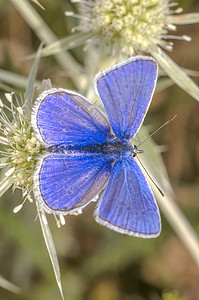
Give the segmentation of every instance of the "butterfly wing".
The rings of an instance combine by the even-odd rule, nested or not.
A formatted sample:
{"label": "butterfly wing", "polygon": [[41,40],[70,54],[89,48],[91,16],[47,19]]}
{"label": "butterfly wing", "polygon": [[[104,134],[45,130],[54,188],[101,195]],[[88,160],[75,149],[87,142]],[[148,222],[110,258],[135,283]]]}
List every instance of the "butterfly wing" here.
{"label": "butterfly wing", "polygon": [[127,138],[128,139],[132,138],[136,133],[140,127],[143,121],[151,101],[155,87],[157,78],[157,64],[153,58],[144,56],[138,56],[135,58],[131,58],[124,62],[115,65],[96,75],[95,82],[96,89],[102,101],[112,128],[116,136],[121,139]]}
{"label": "butterfly wing", "polygon": [[52,89],[44,92],[39,96],[34,107],[32,115],[32,125],[36,132],[39,140],[46,145],[58,145],[63,144],[66,146],[86,146],[103,143],[110,131],[108,120],[101,110],[96,107],[85,98],[77,93],[63,89]]}
{"label": "butterfly wing", "polygon": [[155,237],[159,235],[161,229],[160,214],[155,199],[149,186],[138,164],[133,158],[129,157],[130,158],[121,158],[116,161],[112,171],[106,188],[103,196],[96,211],[96,221],[101,224],[120,233],[146,238]]}
{"label": "butterfly wing", "polygon": [[68,155],[55,153],[53,154],[48,154],[41,158],[34,176],[34,188],[36,195],[39,200],[42,207],[49,213],[59,213],[66,214],[77,210],[87,205],[97,194],[103,190],[106,185],[108,179],[111,171],[111,167],[109,163],[103,155],[99,154],[94,155],[83,153]]}

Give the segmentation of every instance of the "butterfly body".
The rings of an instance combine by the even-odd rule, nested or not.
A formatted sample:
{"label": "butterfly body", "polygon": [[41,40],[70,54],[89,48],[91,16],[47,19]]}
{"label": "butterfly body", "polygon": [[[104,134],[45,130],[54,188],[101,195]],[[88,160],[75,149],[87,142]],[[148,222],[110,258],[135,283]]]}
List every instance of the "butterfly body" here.
{"label": "butterfly body", "polygon": [[161,229],[160,214],[154,196],[136,160],[137,153],[143,152],[131,144],[131,140],[139,129],[143,121],[151,101],[157,78],[157,63],[150,57],[138,56],[100,72],[95,78],[96,91],[103,103],[106,114],[78,93],[62,89],[53,89],[43,92],[37,99],[32,115],[32,125],[40,141],[46,148],[46,154],[40,157],[34,177],[34,187],[35,193],[41,205],[48,213],[65,214],[78,211],[87,205],[100,193],[104,190],[95,212],[95,218],[97,222],[111,229],[125,234],[147,238],[158,236]]}
{"label": "butterfly body", "polygon": [[83,145],[83,146],[80,145],[76,146],[70,146],[62,144],[60,145],[55,145],[48,148],[49,153],[50,152],[57,153],[63,153],[66,155],[73,155],[77,154],[78,155],[82,153],[84,154],[86,153],[96,155],[99,153],[103,154],[110,163],[116,161],[118,158],[123,157],[133,156],[134,157],[137,153],[135,152],[136,146],[131,144],[130,140],[125,139],[121,140],[116,137],[112,135],[107,137],[107,141],[104,143],[100,144],[96,144],[92,146],[88,145],[88,146]]}

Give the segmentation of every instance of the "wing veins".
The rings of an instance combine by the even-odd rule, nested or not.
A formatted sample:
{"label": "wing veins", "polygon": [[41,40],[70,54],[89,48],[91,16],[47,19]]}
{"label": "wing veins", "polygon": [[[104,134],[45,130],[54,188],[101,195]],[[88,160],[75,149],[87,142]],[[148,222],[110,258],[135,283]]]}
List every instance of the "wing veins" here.
{"label": "wing veins", "polygon": [[[66,94],[74,103],[82,108],[86,114],[86,116],[84,115],[85,118],[88,122],[89,123],[96,126],[99,129],[106,135],[107,135],[96,123],[96,122],[93,118],[93,117],[84,107],[80,105],[71,98],[69,97],[71,96],[68,96],[72,94],[68,94],[66,92]],[[81,117],[81,113],[77,112],[79,111],[74,111],[74,109],[70,109],[70,111],[72,111],[74,115],[78,115],[76,116]],[[58,98],[57,96],[57,100],[59,97],[62,98],[63,99],[65,103],[67,102],[65,98],[62,96],[61,97],[59,96]],[[89,103],[94,110],[96,109],[94,105]],[[94,123],[91,123],[90,117],[92,119]],[[104,116],[103,116],[104,118],[106,117]]]}

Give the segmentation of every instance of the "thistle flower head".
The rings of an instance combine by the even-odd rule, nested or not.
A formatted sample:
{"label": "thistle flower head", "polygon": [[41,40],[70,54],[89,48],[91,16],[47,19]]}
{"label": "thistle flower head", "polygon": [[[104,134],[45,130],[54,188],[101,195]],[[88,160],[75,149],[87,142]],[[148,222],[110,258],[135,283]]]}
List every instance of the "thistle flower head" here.
{"label": "thistle flower head", "polygon": [[[91,30],[95,36],[95,40],[98,44],[102,43],[110,48],[117,53],[119,52],[128,56],[134,55],[135,53],[150,52],[158,45],[168,50],[172,50],[172,43],[165,41],[168,30],[175,30],[176,28],[169,21],[167,17],[172,13],[169,7],[169,0],[102,0],[74,1],[73,2],[80,2],[80,13],[81,19],[80,26],[76,27],[80,30],[85,31]],[[179,8],[176,12],[180,12]]]}
{"label": "thistle flower head", "polygon": [[32,187],[33,182],[32,179],[34,169],[36,165],[37,157],[42,151],[41,145],[35,137],[33,130],[30,123],[30,113],[27,108],[25,103],[22,105],[16,97],[16,106],[13,102],[13,93],[9,94],[7,92],[6,97],[8,101],[8,105],[4,105],[2,101],[0,101],[0,109],[1,107],[0,116],[0,135],[1,133],[0,140],[1,147],[0,154],[0,164],[1,168],[5,168],[5,176],[13,185],[13,189],[18,188],[22,189],[24,197],[30,199],[30,194]]}
{"label": "thistle flower head", "polygon": [[100,50],[106,50],[106,55],[111,55],[120,58],[132,56],[138,54],[148,53],[155,58],[165,73],[181,88],[194,98],[199,101],[199,88],[183,69],[178,66],[163,50],[172,51],[174,43],[170,40],[175,40],[191,41],[191,37],[184,35],[170,34],[170,31],[176,31],[176,25],[199,23],[199,13],[193,13],[178,15],[183,10],[180,8],[172,9],[178,4],[175,2],[170,2],[170,0],[78,0],[70,0],[74,3],[78,3],[79,11],[78,15],[70,11],[65,12],[65,16],[71,16],[80,19],[79,25],[74,28],[82,33],[82,40],[78,34],[73,38],[68,38],[67,42],[63,40],[63,49],[67,45],[68,49],[79,45],[83,41],[86,46],[91,45],[91,50],[94,43]]}

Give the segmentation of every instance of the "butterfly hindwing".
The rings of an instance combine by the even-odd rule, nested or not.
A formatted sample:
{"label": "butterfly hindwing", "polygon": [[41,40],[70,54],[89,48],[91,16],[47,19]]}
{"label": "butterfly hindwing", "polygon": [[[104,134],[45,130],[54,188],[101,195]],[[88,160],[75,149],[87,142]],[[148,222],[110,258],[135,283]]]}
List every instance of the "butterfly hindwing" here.
{"label": "butterfly hindwing", "polygon": [[125,234],[147,238],[159,236],[161,225],[159,211],[155,199],[151,190],[137,162],[133,158],[129,157],[127,158],[121,158],[116,161],[112,171],[106,188],[98,207],[96,211],[96,221],[101,224],[111,229]]}
{"label": "butterfly hindwing", "polygon": [[133,137],[141,126],[151,101],[156,83],[157,77],[157,65],[154,59],[151,57],[136,56],[138,57],[128,59],[127,61],[115,65],[96,75],[95,80],[96,88],[105,108],[111,126],[116,136],[121,139],[129,139]]}
{"label": "butterfly hindwing", "polygon": [[91,155],[91,154],[82,153],[69,155],[55,153],[53,154],[48,154],[41,158],[36,172],[34,176],[35,190],[36,195],[38,198],[42,207],[49,213],[61,213],[66,214],[77,210],[85,206],[99,193],[103,190],[106,185],[108,179],[111,171],[111,166],[104,156],[100,154]]}
{"label": "butterfly hindwing", "polygon": [[62,144],[73,147],[78,146],[85,146],[103,143],[108,135],[110,130],[108,121],[103,112],[78,93],[63,89],[51,89],[42,93],[37,100],[33,110],[32,119],[32,125],[35,130],[40,141],[46,145],[58,145]]}

